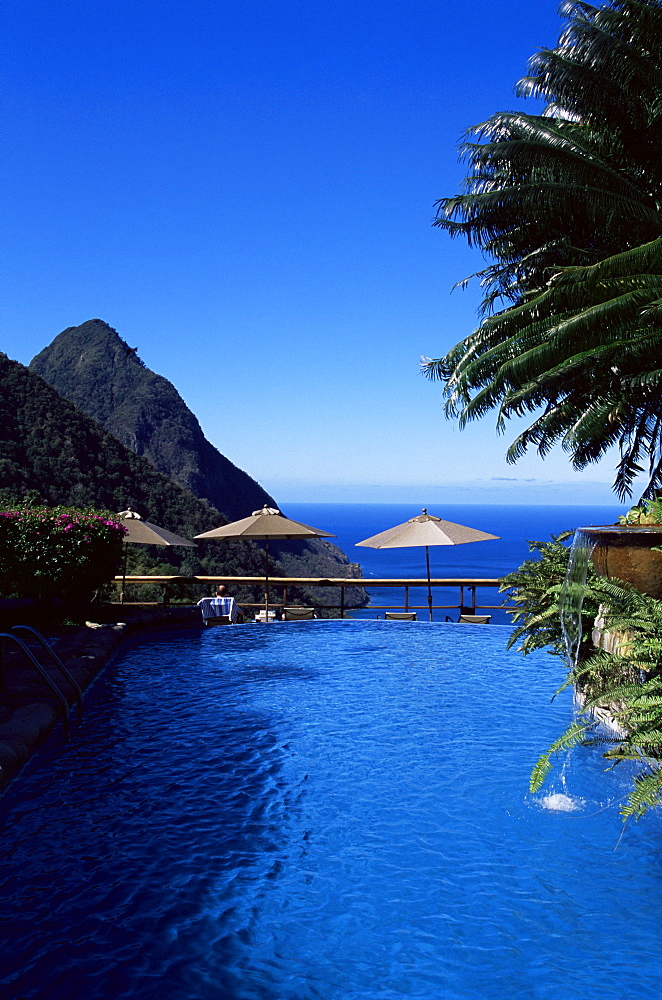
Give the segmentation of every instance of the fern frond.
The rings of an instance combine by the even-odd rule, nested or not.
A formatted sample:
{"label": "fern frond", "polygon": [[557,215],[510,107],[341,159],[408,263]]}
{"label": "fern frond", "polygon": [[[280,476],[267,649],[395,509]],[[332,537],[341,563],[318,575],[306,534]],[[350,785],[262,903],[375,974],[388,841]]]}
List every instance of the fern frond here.
{"label": "fern frond", "polygon": [[546,752],[541,755],[531,772],[529,788],[532,793],[537,792],[544,782],[551,768],[551,755],[561,751],[570,749],[574,746],[582,743],[586,732],[595,724],[594,722],[582,723],[573,721],[564,734],[555,741]]}
{"label": "fern frond", "polygon": [[662,769],[646,774],[636,775],[634,779],[634,788],[628,798],[627,803],[622,806],[621,811],[624,820],[632,816],[638,820],[647,809],[662,804]]}

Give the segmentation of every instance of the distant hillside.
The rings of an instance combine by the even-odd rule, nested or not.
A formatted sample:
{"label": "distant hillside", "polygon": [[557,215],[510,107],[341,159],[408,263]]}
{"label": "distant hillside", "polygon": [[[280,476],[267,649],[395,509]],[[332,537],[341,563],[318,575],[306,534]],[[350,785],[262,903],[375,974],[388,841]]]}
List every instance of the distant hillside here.
{"label": "distant hillside", "polygon": [[[136,455],[62,397],[34,373],[0,353],[0,489],[18,496],[34,489],[46,503],[106,508],[115,511],[131,507],[148,519],[188,538],[226,521],[220,512],[156,471],[149,461]],[[256,543],[233,542],[222,545],[205,542],[194,549],[162,549],[177,573],[262,575],[264,554]]]}
{"label": "distant hillside", "polygon": [[[276,507],[277,503],[255,480],[232,464],[205,438],[199,423],[176,389],[168,380],[146,368],[135,352],[108,323],[96,319],[66,329],[32,360],[30,368],[85,413],[96,420],[128,448],[149,459],[158,470],[200,498],[208,501],[233,520],[247,516],[265,504]],[[338,547],[329,542],[316,540],[271,545],[272,551],[280,563],[282,575],[336,577],[358,575],[359,570]]]}
{"label": "distant hillside", "polygon": [[156,469],[200,498],[205,499],[232,520],[243,517],[266,504],[275,507],[275,501],[254,479],[231,463],[205,437],[198,421],[175,388],[168,380],[145,367],[135,353],[106,322],[96,319],[66,329],[32,360],[30,368],[82,411],[97,421],[126,447],[150,460]]}

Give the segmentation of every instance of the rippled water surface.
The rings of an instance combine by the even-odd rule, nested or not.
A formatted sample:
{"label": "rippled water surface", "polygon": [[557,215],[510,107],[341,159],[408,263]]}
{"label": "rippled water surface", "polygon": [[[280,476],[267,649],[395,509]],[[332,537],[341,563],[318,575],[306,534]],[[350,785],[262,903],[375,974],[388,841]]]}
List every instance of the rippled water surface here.
{"label": "rippled water surface", "polygon": [[568,694],[549,704],[562,672],[552,657],[505,654],[506,628],[376,622],[290,622],[167,634],[133,647],[101,677],[86,701],[86,716],[66,748],[56,739],[0,801],[2,908],[1,996],[17,1000],[317,1000],[529,1000],[659,998],[662,987],[662,821],[654,814],[622,830],[617,801],[628,791],[628,773],[605,770],[599,750],[578,750],[562,760],[545,790],[532,798],[526,786],[532,761],[566,725],[572,709]]}

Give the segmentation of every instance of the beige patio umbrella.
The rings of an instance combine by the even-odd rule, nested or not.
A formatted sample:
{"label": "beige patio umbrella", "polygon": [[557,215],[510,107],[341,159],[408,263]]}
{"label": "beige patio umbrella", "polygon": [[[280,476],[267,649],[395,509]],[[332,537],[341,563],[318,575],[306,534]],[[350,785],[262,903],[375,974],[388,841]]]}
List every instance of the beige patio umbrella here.
{"label": "beige patio umbrella", "polygon": [[425,547],[427,571],[429,618],[433,621],[432,608],[432,597],[429,546],[464,544],[477,541],[495,539],[499,537],[482,531],[441,519],[427,513],[427,508],[422,508],[422,514],[407,521],[368,538],[355,545],[376,548]]}
{"label": "beige patio umbrella", "polygon": [[122,590],[120,597],[120,603],[124,602],[124,595],[128,549],[126,544],[135,544],[196,547],[196,543],[149,522],[144,520],[141,515],[130,509],[117,513],[121,524],[125,527],[126,531],[124,538],[125,547],[124,552]]}
{"label": "beige patio umbrella", "polygon": [[261,540],[265,541],[265,600],[266,620],[269,621],[269,538],[280,540],[336,537],[329,533],[287,518],[278,510],[265,505],[261,510],[254,511],[250,516],[195,536],[198,540],[203,538]]}

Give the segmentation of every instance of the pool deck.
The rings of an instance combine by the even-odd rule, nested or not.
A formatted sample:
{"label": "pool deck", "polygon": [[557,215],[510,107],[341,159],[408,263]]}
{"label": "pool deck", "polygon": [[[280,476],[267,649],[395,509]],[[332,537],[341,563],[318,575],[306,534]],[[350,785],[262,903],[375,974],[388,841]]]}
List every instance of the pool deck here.
{"label": "pool deck", "polygon": [[[19,773],[27,761],[48,738],[64,739],[61,707],[56,697],[22,651],[9,640],[0,640],[6,648],[0,648],[0,794]],[[125,642],[133,636],[147,631],[173,627],[202,627],[199,609],[191,606],[150,608],[108,606],[89,606],[89,619],[83,626],[68,626],[51,629],[27,618],[22,621],[16,614],[12,623],[33,625],[46,637],[83,692],[87,689],[103,668]],[[39,651],[38,645],[28,640],[28,644],[49,675],[72,701],[72,693],[63,680],[59,670],[49,664],[44,650]],[[76,739],[77,712],[74,706],[69,713],[71,732],[70,739]],[[6,631],[9,625],[0,622],[0,631]],[[23,639],[28,633],[19,633]]]}

